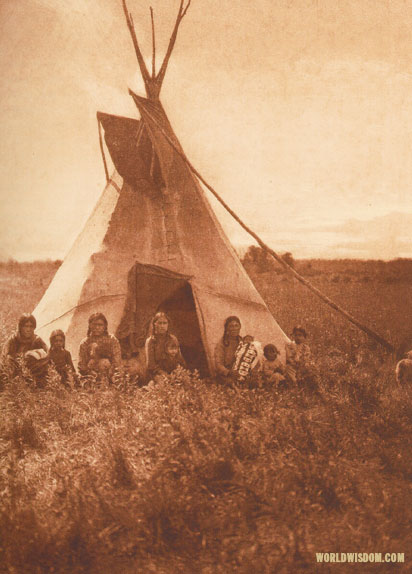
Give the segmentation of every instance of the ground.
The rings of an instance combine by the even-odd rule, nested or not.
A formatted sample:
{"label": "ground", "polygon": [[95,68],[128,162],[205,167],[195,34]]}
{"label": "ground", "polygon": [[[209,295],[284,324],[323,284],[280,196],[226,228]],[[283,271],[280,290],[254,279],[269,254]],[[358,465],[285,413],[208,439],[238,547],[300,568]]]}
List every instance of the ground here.
{"label": "ground", "polygon": [[[412,423],[412,389],[397,387],[393,374],[395,358],[370,341],[278,269],[248,265],[249,272],[279,322],[288,333],[296,323],[307,327],[321,373],[317,387],[246,391],[223,388],[182,371],[170,382],[147,390],[98,389],[93,391],[65,390],[52,376],[44,389],[36,389],[28,381],[1,379],[0,408],[5,414],[0,424],[0,530],[1,548],[0,571],[15,573],[146,573],[173,574],[341,572],[411,572],[412,466],[410,451]],[[412,283],[410,262],[297,261],[297,268],[331,297],[398,347],[407,346],[412,329]],[[23,264],[10,262],[0,265],[2,342],[14,328],[19,312],[32,310],[58,267],[58,262]],[[316,565],[315,552],[404,552],[405,564]]]}

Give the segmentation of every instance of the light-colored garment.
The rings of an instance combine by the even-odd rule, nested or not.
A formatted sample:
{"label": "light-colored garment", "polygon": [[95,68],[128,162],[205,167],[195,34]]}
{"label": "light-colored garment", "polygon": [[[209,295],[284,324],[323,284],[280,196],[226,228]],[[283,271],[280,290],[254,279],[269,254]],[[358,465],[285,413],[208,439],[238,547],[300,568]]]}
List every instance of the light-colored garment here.
{"label": "light-colored garment", "polygon": [[312,361],[312,356],[310,348],[307,343],[302,343],[298,345],[294,342],[291,342],[286,345],[286,360],[287,364],[295,368],[311,365]]}
{"label": "light-colored garment", "polygon": [[302,343],[298,345],[294,342],[291,342],[286,345],[286,372],[285,370],[286,379],[294,383],[299,379],[304,378],[308,375],[314,376],[315,371],[310,348],[307,343]]}
{"label": "light-colored garment", "polygon": [[262,364],[262,377],[264,383],[276,383],[284,379],[285,367],[281,360],[277,358],[274,360],[269,360],[264,357]]}
{"label": "light-colored garment", "polygon": [[398,383],[403,384],[408,384],[412,383],[412,350],[405,354],[405,358],[399,361],[396,366],[396,379]]}

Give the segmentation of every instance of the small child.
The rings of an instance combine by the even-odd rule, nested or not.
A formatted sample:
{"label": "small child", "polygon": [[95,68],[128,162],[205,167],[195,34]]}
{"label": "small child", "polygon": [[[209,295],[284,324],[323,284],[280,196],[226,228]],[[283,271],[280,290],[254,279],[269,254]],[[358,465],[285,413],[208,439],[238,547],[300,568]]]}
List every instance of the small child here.
{"label": "small child", "polygon": [[186,364],[180,352],[179,346],[172,338],[166,342],[165,349],[165,358],[159,361],[159,368],[163,371],[168,374],[172,373],[179,365],[186,369]]}
{"label": "small child", "polygon": [[278,357],[280,352],[274,344],[266,344],[263,349],[264,358],[262,364],[262,381],[264,385],[270,385],[277,384],[285,379],[285,368],[283,364]]}
{"label": "small child", "polygon": [[297,326],[292,330],[292,342],[286,345],[286,379],[294,383],[299,379],[313,378],[315,374],[310,347],[306,341],[307,337],[306,331],[303,327]]}
{"label": "small child", "polygon": [[412,351],[408,351],[401,360],[397,363],[396,368],[396,379],[399,384],[403,385],[412,383]]}
{"label": "small child", "polygon": [[157,384],[160,384],[168,380],[168,376],[166,372],[160,368],[155,368],[152,373],[152,377],[148,384],[144,387],[146,390],[150,390],[154,388]]}
{"label": "small child", "polygon": [[108,385],[112,383],[111,377],[111,373],[112,367],[110,359],[106,357],[96,358],[95,365],[96,373],[97,377],[96,378],[96,382],[104,385]]}
{"label": "small child", "polygon": [[128,386],[133,387],[139,387],[143,386],[144,379],[141,366],[138,355],[132,355],[126,359],[124,367],[125,372]]}
{"label": "small child", "polygon": [[73,376],[75,376],[75,370],[70,352],[65,349],[65,335],[62,330],[54,330],[50,336],[50,349],[48,355],[49,359],[54,365],[61,378],[62,384],[67,384],[69,373]]}

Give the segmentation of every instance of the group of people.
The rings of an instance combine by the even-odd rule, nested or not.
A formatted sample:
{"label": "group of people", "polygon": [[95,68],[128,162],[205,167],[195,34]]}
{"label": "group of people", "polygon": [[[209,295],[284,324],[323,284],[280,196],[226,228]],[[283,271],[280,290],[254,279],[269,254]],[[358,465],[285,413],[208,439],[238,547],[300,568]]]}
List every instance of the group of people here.
{"label": "group of people", "polygon": [[115,335],[109,333],[107,320],[103,313],[95,313],[89,317],[86,337],[81,341],[78,354],[78,372],[76,372],[70,352],[65,347],[65,334],[60,330],[53,331],[50,336],[50,347],[35,333],[36,321],[34,315],[24,314],[19,319],[17,331],[6,343],[3,350],[3,356],[12,372],[16,374],[27,368],[34,379],[40,384],[44,381],[49,371],[49,366],[53,366],[60,378],[63,384],[74,383],[80,380],[94,379],[96,381],[110,383],[116,372],[120,374],[124,373],[131,383],[140,386],[151,380],[171,374],[178,366],[186,367],[185,362],[181,354],[178,340],[170,331],[170,321],[165,313],[159,311],[152,319],[144,348],[145,356],[144,361],[136,354],[123,358],[119,341]]}
{"label": "group of people", "polygon": [[255,341],[253,335],[240,336],[241,326],[240,319],[234,315],[225,319],[223,336],[216,346],[215,351],[215,363],[216,373],[219,381],[231,385],[238,385],[250,388],[257,387],[277,386],[309,379],[312,383],[316,378],[316,370],[308,343],[306,330],[302,327],[298,326],[293,329],[291,342],[286,345],[286,364],[280,360],[280,352],[274,343],[268,343],[262,348],[261,343]]}
{"label": "group of people", "polygon": [[[54,330],[50,336],[50,347],[35,333],[36,321],[33,315],[25,314],[19,319],[17,332],[7,342],[3,350],[4,357],[15,374],[25,366],[40,385],[45,379],[52,365],[64,384],[75,383],[80,380],[106,381],[109,385],[116,373],[123,373],[132,384],[142,386],[151,381],[156,381],[169,375],[179,366],[186,368],[177,337],[171,332],[170,320],[164,312],[157,312],[151,320],[148,336],[143,349],[144,357],[136,354],[123,358],[119,341],[115,335],[109,333],[107,320],[103,313],[95,313],[89,317],[86,337],[81,341],[78,354],[78,373],[74,366],[70,352],[65,347],[65,334],[60,330]],[[286,347],[286,366],[279,358],[280,352],[272,342],[263,346],[250,335],[240,336],[241,324],[239,317],[230,316],[224,322],[222,338],[218,342],[215,349],[215,368],[218,381],[224,384],[248,387],[270,386],[288,382],[295,383],[303,377],[313,376],[314,369],[305,329],[298,327],[293,328],[292,340]]]}

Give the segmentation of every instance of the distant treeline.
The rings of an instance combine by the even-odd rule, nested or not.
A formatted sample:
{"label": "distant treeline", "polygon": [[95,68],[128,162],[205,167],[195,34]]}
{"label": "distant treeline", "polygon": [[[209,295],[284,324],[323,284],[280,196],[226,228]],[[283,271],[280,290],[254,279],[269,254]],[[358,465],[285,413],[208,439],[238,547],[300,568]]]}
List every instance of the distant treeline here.
{"label": "distant treeline", "polygon": [[[307,277],[314,276],[324,276],[331,281],[345,281],[349,279],[365,282],[378,280],[385,282],[412,282],[412,259],[406,258],[398,258],[390,261],[376,260],[341,259],[295,259],[291,253],[287,252],[282,255],[286,262],[293,267],[301,274]],[[0,261],[0,276],[32,278],[38,277],[45,281],[51,279],[61,264],[62,260],[43,260],[28,262],[19,262],[12,259],[6,261]],[[250,246],[241,259],[242,263],[250,275],[275,272],[280,275],[286,274],[285,268],[275,261],[262,249],[256,246]]]}
{"label": "distant treeline", "polygon": [[[295,259],[291,253],[287,252],[282,255],[285,261],[303,275],[308,277],[321,275],[328,276],[329,280],[335,281],[356,280],[365,282],[378,280],[385,282],[412,282],[412,259],[406,258],[398,258],[390,261],[376,260],[341,259],[332,260],[328,259],[305,259],[301,260]],[[241,260],[249,274],[274,272],[278,274],[284,274],[288,272],[266,252],[258,246],[250,246],[245,253]]]}
{"label": "distant treeline", "polygon": [[37,273],[40,271],[57,270],[60,266],[62,262],[61,260],[40,260],[28,262],[20,262],[13,259],[9,259],[8,261],[0,261],[0,274],[9,274],[11,273],[19,275],[25,275],[31,273]]}

